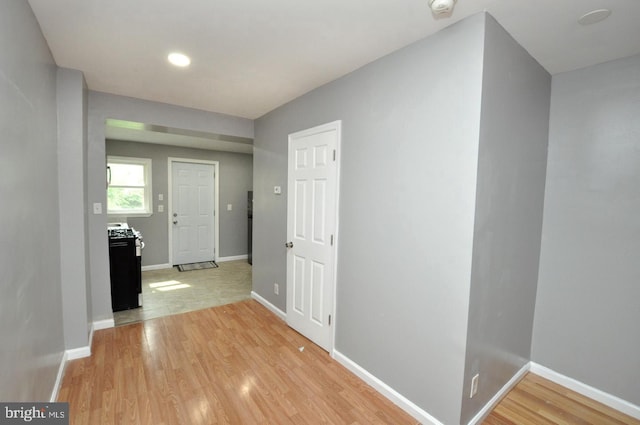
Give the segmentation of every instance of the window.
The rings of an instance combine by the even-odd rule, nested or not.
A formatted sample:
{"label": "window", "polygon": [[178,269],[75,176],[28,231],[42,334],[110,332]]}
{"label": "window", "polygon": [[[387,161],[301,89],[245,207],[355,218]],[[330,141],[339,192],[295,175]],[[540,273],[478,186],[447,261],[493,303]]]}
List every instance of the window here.
{"label": "window", "polygon": [[107,206],[108,214],[121,215],[150,215],[153,211],[151,203],[151,159],[109,156],[107,159],[107,176],[108,180],[107,199]]}

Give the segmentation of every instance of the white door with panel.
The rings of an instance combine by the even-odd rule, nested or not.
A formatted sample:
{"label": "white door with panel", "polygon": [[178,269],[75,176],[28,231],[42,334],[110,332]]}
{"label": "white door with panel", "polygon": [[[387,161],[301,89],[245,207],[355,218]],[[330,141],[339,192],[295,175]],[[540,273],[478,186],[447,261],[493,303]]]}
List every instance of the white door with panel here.
{"label": "white door with panel", "polygon": [[335,290],[338,177],[337,153],[340,139],[341,123],[338,121],[289,135],[288,158],[287,243],[287,321],[290,326],[326,350],[331,351],[333,347],[333,322]]}
{"label": "white door with panel", "polygon": [[172,180],[172,209],[171,213],[172,243],[172,261],[173,265],[210,261],[214,261],[214,204],[214,188],[215,168],[213,164],[180,162],[172,162],[171,170]]}

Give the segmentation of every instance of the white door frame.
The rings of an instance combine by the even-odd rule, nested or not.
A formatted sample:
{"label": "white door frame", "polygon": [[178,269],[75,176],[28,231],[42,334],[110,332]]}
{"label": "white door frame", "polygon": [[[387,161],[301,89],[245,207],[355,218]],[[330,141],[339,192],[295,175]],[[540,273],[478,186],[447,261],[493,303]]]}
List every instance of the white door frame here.
{"label": "white door frame", "polygon": [[[289,134],[288,139],[287,158],[289,158],[290,141],[293,136],[304,136],[330,130],[335,130],[337,135],[335,160],[336,166],[335,209],[334,213],[335,217],[335,224],[333,246],[334,248],[332,252],[333,258],[333,286],[331,290],[333,294],[333,304],[331,310],[332,323],[331,324],[331,337],[330,346],[328,351],[331,357],[335,357],[335,350],[336,328],[339,319],[336,314],[337,298],[337,280],[339,239],[339,217],[340,185],[342,124],[341,119],[323,124]],[[289,227],[288,204],[287,207],[287,243],[293,238],[289,233]],[[289,298],[290,284],[287,277],[287,292],[286,297]],[[289,196],[289,187],[287,187],[287,196]],[[291,166],[288,162],[287,167]]]}
{"label": "white door frame", "polygon": [[219,172],[219,161],[213,161],[196,159],[169,157],[167,162],[168,166],[168,171],[167,210],[168,218],[167,222],[168,228],[168,264],[173,266],[173,203],[172,194],[173,190],[172,173],[172,167],[175,162],[213,165],[214,169],[213,177],[214,181],[214,233],[213,237],[214,255],[214,262],[218,256],[220,251],[219,242],[219,181],[220,177]]}

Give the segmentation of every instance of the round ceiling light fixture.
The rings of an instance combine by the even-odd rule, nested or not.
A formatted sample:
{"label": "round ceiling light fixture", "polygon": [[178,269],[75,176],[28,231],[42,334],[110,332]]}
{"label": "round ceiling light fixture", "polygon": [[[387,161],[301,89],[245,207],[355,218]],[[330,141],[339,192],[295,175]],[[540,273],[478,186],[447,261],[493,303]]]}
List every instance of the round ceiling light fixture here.
{"label": "round ceiling light fixture", "polygon": [[607,9],[596,9],[598,10],[593,10],[583,15],[578,19],[578,23],[582,25],[590,25],[602,21],[607,18],[611,15],[611,10]]}
{"label": "round ceiling light fixture", "polygon": [[168,61],[172,64],[178,67],[186,67],[190,65],[191,61],[191,59],[187,56],[181,53],[180,53],[175,52],[168,55]]}
{"label": "round ceiling light fixture", "polygon": [[435,15],[449,15],[452,11],[455,4],[457,0],[429,0],[429,5]]}

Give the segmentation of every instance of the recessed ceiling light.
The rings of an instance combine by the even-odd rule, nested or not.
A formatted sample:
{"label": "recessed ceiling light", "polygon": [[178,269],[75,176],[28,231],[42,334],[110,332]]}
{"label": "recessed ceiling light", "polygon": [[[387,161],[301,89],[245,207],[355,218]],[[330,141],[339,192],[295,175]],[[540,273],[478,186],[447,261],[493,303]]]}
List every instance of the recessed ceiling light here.
{"label": "recessed ceiling light", "polygon": [[578,19],[578,23],[585,25],[589,25],[594,24],[603,20],[610,16],[612,10],[606,9],[598,9],[589,12],[583,15]]}
{"label": "recessed ceiling light", "polygon": [[170,63],[176,66],[181,67],[186,67],[190,65],[191,61],[189,57],[181,53],[172,53],[168,55],[168,59]]}

